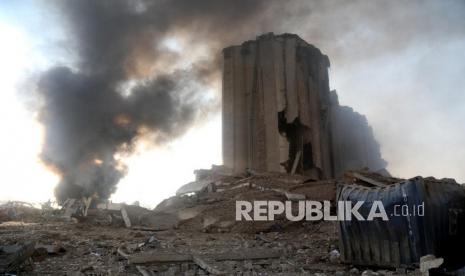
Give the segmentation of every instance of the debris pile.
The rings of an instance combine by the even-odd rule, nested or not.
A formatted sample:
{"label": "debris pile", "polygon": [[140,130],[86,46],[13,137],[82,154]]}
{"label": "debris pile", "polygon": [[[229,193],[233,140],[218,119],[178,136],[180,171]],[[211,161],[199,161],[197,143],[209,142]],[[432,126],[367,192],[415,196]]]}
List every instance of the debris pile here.
{"label": "debris pile", "polygon": [[[451,240],[457,242],[463,231],[463,210],[464,188],[448,179],[418,178],[405,180],[367,171],[349,171],[339,179],[315,181],[308,176],[248,171],[239,175],[222,166],[215,166],[210,170],[196,170],[196,180],[178,189],[177,195],[165,200],[152,210],[133,205],[105,202],[95,199],[69,199],[61,210],[45,209],[33,209],[33,216],[10,216],[0,224],[0,273],[26,272],[30,275],[54,274],[79,275],[229,275],[235,274],[330,275],[418,275],[432,272],[458,269],[464,264],[450,257],[460,256],[460,244],[451,244]],[[410,225],[391,220],[375,223],[360,221],[290,221],[279,215],[272,221],[236,221],[236,201],[272,200],[287,201],[313,200],[331,202],[331,214],[337,214],[337,199],[349,197],[352,201],[356,196],[371,200],[406,200],[410,203],[424,197],[427,208],[423,224],[413,218],[403,220],[413,226],[413,233],[401,227]],[[433,226],[445,231],[432,233],[434,237],[424,237]],[[11,203],[0,206],[0,211],[15,208],[19,205]],[[426,213],[432,208],[436,210],[434,214],[444,214],[439,217]],[[424,232],[415,231],[421,226]],[[401,258],[395,259],[396,251]]]}
{"label": "debris pile", "polygon": [[209,232],[236,232],[253,233],[282,228],[291,223],[282,217],[277,217],[275,221],[257,221],[253,223],[246,221],[236,221],[236,201],[250,201],[259,200],[268,201],[305,200],[330,201],[334,202],[336,194],[336,181],[329,180],[313,181],[310,176],[292,175],[281,173],[259,173],[251,171],[244,174],[236,175],[226,171],[224,167],[214,167],[210,173],[204,171],[197,171],[197,181],[189,183],[179,189],[176,196],[165,200],[155,208],[154,212],[163,212],[172,214],[180,220],[178,227],[182,229]]}
{"label": "debris pile", "polygon": [[18,201],[10,201],[0,205],[0,223],[4,221],[12,221],[10,220],[20,221],[24,219],[34,219],[40,214],[40,210],[34,207],[32,204],[24,202]]}

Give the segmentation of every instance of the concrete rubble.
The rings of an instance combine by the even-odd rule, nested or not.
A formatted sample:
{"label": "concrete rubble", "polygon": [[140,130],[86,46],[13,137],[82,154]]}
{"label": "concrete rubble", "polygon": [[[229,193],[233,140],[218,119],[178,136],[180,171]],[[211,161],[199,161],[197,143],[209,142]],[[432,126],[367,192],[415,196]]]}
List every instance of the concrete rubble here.
{"label": "concrete rubble", "polygon": [[[360,264],[355,267],[341,258],[338,234],[338,221],[288,221],[280,216],[274,221],[236,221],[234,202],[238,200],[288,200],[297,194],[297,199],[328,201],[335,207],[337,187],[343,185],[353,185],[367,187],[390,186],[402,180],[366,171],[352,171],[337,179],[315,181],[307,176],[278,173],[260,173],[252,172],[236,175],[222,167],[215,167],[211,170],[197,171],[197,181],[209,184],[209,188],[201,189],[195,192],[181,193],[164,201],[152,210],[133,205],[94,202],[90,204],[86,216],[76,211],[70,218],[65,215],[69,213],[68,207],[61,209],[33,209],[30,216],[2,217],[0,228],[0,268],[3,273],[23,273],[29,275],[190,275],[230,275],[234,274],[259,275],[277,274],[282,275],[421,275],[428,268],[438,267],[436,257],[422,258],[422,262],[402,270],[390,267],[367,268]],[[0,210],[23,207],[11,203]],[[126,223],[121,210],[125,210],[130,223]]]}

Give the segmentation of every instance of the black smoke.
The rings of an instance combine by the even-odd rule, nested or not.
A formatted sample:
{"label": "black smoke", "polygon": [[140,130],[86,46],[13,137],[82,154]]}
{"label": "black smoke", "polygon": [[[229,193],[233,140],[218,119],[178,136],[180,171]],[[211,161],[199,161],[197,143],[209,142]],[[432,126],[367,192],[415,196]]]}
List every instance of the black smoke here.
{"label": "black smoke", "polygon": [[168,1],[85,0],[81,1],[68,0],[48,3],[62,18],[68,39],[66,46],[76,62],[69,66],[56,66],[41,74],[37,89],[42,100],[39,119],[45,127],[45,139],[41,155],[43,161],[61,176],[61,181],[56,189],[57,200],[61,202],[70,197],[76,198],[95,194],[102,198],[107,198],[116,190],[116,185],[128,170],[117,156],[132,151],[137,140],[143,138],[148,139],[155,144],[166,142],[184,133],[192,124],[205,117],[218,106],[217,100],[206,97],[203,92],[212,84],[212,80],[219,71],[218,51],[187,66],[173,66],[192,53],[187,49],[181,54],[163,47],[163,41],[167,36],[188,31],[196,36],[187,36],[188,42],[211,41],[210,46],[214,44],[214,37],[222,38],[217,42],[224,41],[228,34],[217,28],[218,24],[233,29],[239,18],[244,20],[260,11],[263,3],[252,1]]}
{"label": "black smoke", "polygon": [[[45,128],[45,139],[41,159],[61,176],[61,181],[56,190],[58,200],[97,193],[100,197],[108,198],[127,169],[118,158],[119,154],[130,153],[138,139],[149,137],[153,143],[159,144],[177,137],[217,108],[219,98],[212,99],[205,96],[206,88],[219,87],[221,67],[221,48],[244,41],[264,32],[296,33],[328,54],[334,65],[344,65],[396,51],[416,43],[436,39],[446,33],[462,34],[461,28],[444,20],[444,14],[455,6],[463,7],[459,2],[449,1],[450,5],[429,1],[412,1],[405,5],[394,4],[390,1],[371,3],[364,1],[320,1],[196,0],[57,0],[44,2],[50,12],[58,14],[67,40],[63,47],[71,57],[70,64],[57,66],[41,74],[37,89],[42,100],[40,119]],[[170,37],[180,38],[184,46],[180,53],[163,47],[164,40]],[[185,60],[195,61],[187,66],[183,65]],[[460,16],[451,16],[458,23]]]}
{"label": "black smoke", "polygon": [[186,129],[199,115],[196,107],[202,106],[201,100],[195,98],[192,91],[183,91],[184,86],[193,85],[184,72],[179,72],[168,75],[160,75],[155,78],[142,82],[134,87],[128,96],[118,93],[114,83],[108,81],[105,75],[87,75],[75,72],[66,67],[56,67],[43,74],[39,84],[40,92],[44,99],[40,120],[45,125],[46,134],[41,156],[42,160],[57,171],[63,177],[56,191],[56,196],[61,201],[69,197],[78,197],[97,193],[99,197],[107,198],[115,190],[115,186],[126,171],[125,165],[114,157],[119,152],[130,152],[136,139],[150,131],[154,142],[162,142],[182,134]]}

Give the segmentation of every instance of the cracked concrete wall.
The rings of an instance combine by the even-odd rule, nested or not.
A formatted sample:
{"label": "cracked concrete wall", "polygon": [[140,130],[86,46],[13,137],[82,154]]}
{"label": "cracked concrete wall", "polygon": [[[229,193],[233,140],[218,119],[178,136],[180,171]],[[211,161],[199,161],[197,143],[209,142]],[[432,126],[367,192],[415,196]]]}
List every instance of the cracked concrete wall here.
{"label": "cracked concrete wall", "polygon": [[301,151],[301,157],[296,164],[296,171],[313,175],[317,178],[327,178],[332,175],[329,132],[329,124],[324,110],[329,108],[329,86],[327,70],[329,63],[328,58],[316,48],[294,35],[288,34],[280,35],[266,34],[253,41],[248,41],[239,46],[234,46],[224,49],[223,91],[223,154],[224,164],[238,172],[242,172],[247,168],[260,171],[268,171],[289,172],[299,151]]}
{"label": "cracked concrete wall", "polygon": [[339,106],[336,94],[330,92],[328,75],[329,59],[317,48],[309,44],[296,35],[291,34],[276,35],[269,33],[258,37],[254,40],[245,42],[241,45],[228,47],[223,50],[224,57],[223,80],[223,161],[225,166],[232,168],[237,174],[248,170],[296,173],[310,176],[315,179],[326,179],[340,175],[346,168],[357,169],[374,165],[378,169],[386,166],[379,153],[379,146],[374,139],[371,130],[365,120],[360,119],[361,114],[348,112],[345,107]]}

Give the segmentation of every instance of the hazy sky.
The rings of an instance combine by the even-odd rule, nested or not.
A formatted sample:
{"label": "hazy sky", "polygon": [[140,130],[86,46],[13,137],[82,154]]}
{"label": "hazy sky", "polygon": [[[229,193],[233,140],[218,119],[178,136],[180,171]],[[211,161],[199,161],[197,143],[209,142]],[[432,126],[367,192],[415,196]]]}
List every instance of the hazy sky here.
{"label": "hazy sky", "polygon": [[[285,11],[287,19],[267,31],[296,33],[329,56],[331,63],[330,76],[331,88],[337,90],[341,104],[350,106],[367,117],[381,146],[382,155],[389,164],[388,169],[394,176],[411,177],[416,175],[454,178],[460,182],[465,182],[465,1],[346,1],[300,1],[296,1]],[[27,111],[22,95],[24,79],[55,64],[72,64],[73,49],[63,46],[67,38],[59,17],[38,1],[1,1],[0,6],[0,90],[0,122],[2,126],[0,139],[0,166],[3,171],[0,200],[9,199],[44,201],[51,197],[58,178],[41,166],[38,157],[43,137],[43,129],[34,118],[34,112]],[[148,206],[152,206],[173,193],[179,186],[193,179],[192,170],[221,163],[221,121],[218,113],[209,121],[193,128],[184,136],[161,148],[147,147],[141,143],[134,155],[125,159],[130,171],[119,185],[113,200],[131,202],[137,200]],[[233,42],[238,44],[247,39],[252,39],[267,28],[252,28],[245,30],[243,39]],[[181,54],[189,55],[174,36],[165,41],[168,47],[176,48]]]}

